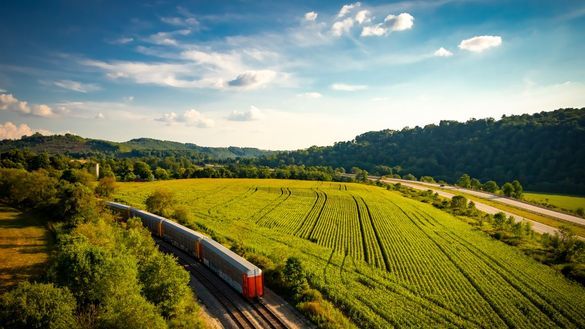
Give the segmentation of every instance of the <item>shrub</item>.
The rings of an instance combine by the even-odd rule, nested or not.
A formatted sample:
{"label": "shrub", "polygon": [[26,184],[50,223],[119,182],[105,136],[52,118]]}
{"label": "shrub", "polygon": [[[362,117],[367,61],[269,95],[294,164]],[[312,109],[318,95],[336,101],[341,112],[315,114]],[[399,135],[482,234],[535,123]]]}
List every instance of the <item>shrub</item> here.
{"label": "shrub", "polygon": [[164,217],[168,217],[172,214],[173,210],[173,206],[175,202],[174,198],[174,194],[170,191],[165,189],[157,189],[154,193],[147,198],[145,203],[148,211],[159,215]]}

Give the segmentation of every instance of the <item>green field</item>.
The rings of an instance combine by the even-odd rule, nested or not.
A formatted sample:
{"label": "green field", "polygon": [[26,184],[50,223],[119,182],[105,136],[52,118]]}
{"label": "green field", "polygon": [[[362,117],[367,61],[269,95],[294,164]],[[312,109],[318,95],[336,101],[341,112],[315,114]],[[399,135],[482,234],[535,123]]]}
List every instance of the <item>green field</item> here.
{"label": "green field", "polygon": [[12,208],[0,205],[0,294],[21,281],[37,279],[44,271],[48,258],[48,248],[51,242],[48,232],[42,223],[35,218],[24,214]]}
{"label": "green field", "polygon": [[554,206],[560,209],[571,211],[575,211],[580,208],[585,209],[585,197],[569,196],[550,194],[535,193],[525,192],[523,194],[523,198],[528,201],[535,202],[541,204],[546,203]]}
{"label": "green field", "polygon": [[137,183],[120,183],[116,199],[144,209],[144,200],[157,188],[163,187],[175,192],[178,202],[191,210],[194,220],[222,236],[241,242],[246,246],[275,259],[298,256],[314,278],[312,282],[340,307],[361,327],[456,327],[585,328],[585,288],[567,280],[554,270],[533,260],[514,248],[492,239],[459,220],[429,205],[405,198],[394,192],[377,187],[355,184],[283,180],[195,179]]}

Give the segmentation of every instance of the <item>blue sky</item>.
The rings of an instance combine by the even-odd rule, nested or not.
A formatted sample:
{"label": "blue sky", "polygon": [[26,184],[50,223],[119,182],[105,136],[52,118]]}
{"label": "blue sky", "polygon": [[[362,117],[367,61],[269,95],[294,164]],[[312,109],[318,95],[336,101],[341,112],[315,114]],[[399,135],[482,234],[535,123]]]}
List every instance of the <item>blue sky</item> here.
{"label": "blue sky", "polygon": [[581,1],[365,1],[359,2],[301,1],[70,1],[4,1],[0,7],[0,138],[17,138],[23,134],[71,132],[86,137],[122,141],[143,136],[213,146],[249,146],[273,149],[296,149],[348,140],[365,131],[430,124],[445,119],[462,120],[585,106],[585,3]]}

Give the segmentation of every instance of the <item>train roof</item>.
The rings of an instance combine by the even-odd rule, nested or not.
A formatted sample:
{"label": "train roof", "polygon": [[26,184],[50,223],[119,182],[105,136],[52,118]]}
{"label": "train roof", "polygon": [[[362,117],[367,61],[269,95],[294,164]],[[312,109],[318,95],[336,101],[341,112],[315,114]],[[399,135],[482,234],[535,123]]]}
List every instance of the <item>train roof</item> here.
{"label": "train roof", "polygon": [[216,241],[211,239],[212,238],[208,238],[201,241],[202,244],[205,245],[213,251],[213,250],[217,251],[216,255],[222,258],[233,266],[249,275],[258,275],[262,272],[261,269],[222,245]]}
{"label": "train roof", "polygon": [[111,201],[106,201],[106,203],[108,206],[116,208],[121,209],[127,210],[131,208],[130,206],[115,202]]}
{"label": "train roof", "polygon": [[196,236],[201,239],[207,239],[209,238],[205,235],[199,232],[195,231],[180,224],[165,218],[163,218],[163,224],[165,224],[173,226],[173,227],[186,233],[192,234]]}

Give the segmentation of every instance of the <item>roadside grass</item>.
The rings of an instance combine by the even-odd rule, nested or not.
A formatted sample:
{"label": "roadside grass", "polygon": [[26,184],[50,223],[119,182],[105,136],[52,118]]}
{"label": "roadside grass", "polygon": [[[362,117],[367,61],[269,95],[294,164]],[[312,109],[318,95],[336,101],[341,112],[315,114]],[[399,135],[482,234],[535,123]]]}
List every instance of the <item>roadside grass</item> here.
{"label": "roadside grass", "polygon": [[19,282],[26,280],[34,280],[39,278],[44,272],[48,259],[49,249],[53,242],[50,233],[39,219],[29,214],[25,214],[13,208],[2,205],[0,205],[0,294],[8,290]]}
{"label": "roadside grass", "polygon": [[523,195],[524,199],[530,202],[534,202],[538,204],[549,204],[559,209],[564,210],[575,212],[579,208],[585,209],[585,197],[571,196],[552,194],[539,193],[531,192],[524,192]]}

